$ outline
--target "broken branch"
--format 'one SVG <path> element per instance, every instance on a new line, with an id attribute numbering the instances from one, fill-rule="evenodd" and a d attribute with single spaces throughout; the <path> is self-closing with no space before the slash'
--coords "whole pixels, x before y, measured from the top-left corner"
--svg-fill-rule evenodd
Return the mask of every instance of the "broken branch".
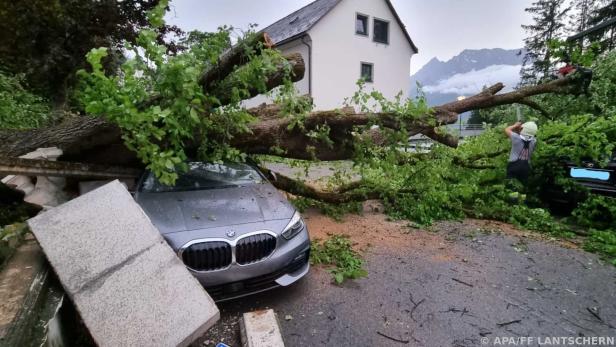
<path id="1" fill-rule="evenodd" d="M 250 60 L 248 52 L 252 51 L 258 55 L 263 48 L 270 49 L 274 47 L 274 44 L 267 33 L 257 33 L 245 41 L 240 42 L 232 47 L 220 56 L 216 64 L 202 74 L 201 78 L 199 80 L 200 85 L 206 90 L 209 90 L 216 81 L 220 81 L 224 79 L 234 71 L 239 66 L 246 64 Z"/>

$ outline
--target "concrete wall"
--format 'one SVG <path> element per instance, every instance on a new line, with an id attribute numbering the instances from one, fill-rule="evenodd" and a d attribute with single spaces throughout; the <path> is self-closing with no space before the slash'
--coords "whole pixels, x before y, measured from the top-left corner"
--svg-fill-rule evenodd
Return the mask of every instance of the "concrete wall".
<path id="1" fill-rule="evenodd" d="M 303 79 L 295 83 L 295 86 L 298 91 L 299 95 L 309 94 L 309 76 L 310 72 L 309 67 L 309 48 L 303 43 L 301 39 L 298 39 L 277 47 L 283 54 L 300 53 L 302 56 L 306 65 L 306 70 Z M 248 108 L 257 106 L 263 103 L 273 103 L 272 98 L 269 98 L 263 95 L 260 95 L 243 102 L 243 106 Z M 310 37 L 309 36 L 303 39 L 307 44 L 311 45 Z"/>
<path id="2" fill-rule="evenodd" d="M 327 15 L 318 22 L 309 32 L 313 42 L 312 58 L 313 75 L 312 88 L 316 109 L 329 109 L 341 107 L 345 98 L 352 96 L 357 89 L 356 83 L 360 76 L 360 62 L 373 63 L 374 82 L 366 84 L 368 90 L 377 89 L 390 99 L 402 90 L 404 97 L 409 93 L 410 60 L 413 51 L 397 21 L 384 0 L 343 0 Z M 389 21 L 389 45 L 373 42 L 373 18 Z M 369 16 L 369 36 L 355 35 L 355 22 L 357 13 Z"/>

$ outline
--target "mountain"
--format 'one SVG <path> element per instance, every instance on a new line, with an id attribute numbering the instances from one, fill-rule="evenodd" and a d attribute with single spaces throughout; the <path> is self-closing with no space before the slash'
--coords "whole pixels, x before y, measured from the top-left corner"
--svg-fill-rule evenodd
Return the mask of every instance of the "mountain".
<path id="1" fill-rule="evenodd" d="M 415 74 L 411 78 L 411 97 L 415 97 L 417 93 L 416 82 L 420 83 L 430 105 L 437 105 L 455 100 L 459 96 L 468 96 L 480 92 L 483 87 L 491 85 L 497 82 L 503 82 L 509 91 L 519 83 L 519 73 L 525 51 L 518 49 L 508 50 L 496 48 L 494 49 L 464 50 L 460 54 L 445 62 L 433 58 Z"/>

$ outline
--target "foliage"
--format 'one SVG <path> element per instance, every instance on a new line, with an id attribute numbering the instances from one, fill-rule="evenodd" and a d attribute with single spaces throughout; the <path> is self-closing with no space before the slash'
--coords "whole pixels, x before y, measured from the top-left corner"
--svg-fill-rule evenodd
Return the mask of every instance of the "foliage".
<path id="1" fill-rule="evenodd" d="M 24 129 L 40 127 L 46 123 L 49 119 L 49 107 L 44 99 L 26 90 L 24 86 L 24 75 L 11 75 L 4 73 L 0 70 L 0 129 Z"/>
<path id="2" fill-rule="evenodd" d="M 547 42 L 548 51 L 551 51 L 553 57 L 560 61 L 567 62 L 575 66 L 584 66 L 589 67 L 595 62 L 599 52 L 599 44 L 595 42 L 588 47 L 582 47 L 575 43 L 556 39 Z"/>
<path id="3" fill-rule="evenodd" d="M 17 222 L 21 222 L 34 215 L 39 211 L 28 204 L 10 204 L 0 203 L 0 226 L 5 225 L 11 224 Z"/>
<path id="4" fill-rule="evenodd" d="M 616 94 L 613 89 L 616 84 L 616 50 L 602 55 L 596 56 L 594 61 L 591 65 L 593 72 L 593 79 L 589 89 L 590 96 L 582 95 L 548 94 L 533 97 L 533 101 L 541 105 L 548 114 L 547 116 L 525 106 L 511 105 L 501 106 L 489 109 L 474 111 L 471 118 L 473 124 L 480 124 L 484 122 L 494 125 L 499 125 L 504 123 L 511 124 L 517 120 L 516 114 L 520 108 L 521 120 L 533 120 L 544 122 L 556 119 L 565 120 L 582 114 L 605 115 L 611 115 L 616 114 Z"/>
<path id="5" fill-rule="evenodd" d="M 311 264 L 316 265 L 321 264 L 334 266 L 327 270 L 332 274 L 334 282 L 340 285 L 347 279 L 355 279 L 367 276 L 367 272 L 364 268 L 364 262 L 356 251 L 353 250 L 350 240 L 346 236 L 335 235 L 322 243 L 317 240 L 312 241 L 311 250 Z"/>
<path id="6" fill-rule="evenodd" d="M 512 203 L 509 197 L 511 192 L 505 183 L 505 172 L 510 144 L 503 132 L 503 125 L 488 129 L 482 136 L 468 138 L 456 149 L 435 144 L 427 154 L 402 151 L 402 145 L 408 134 L 402 130 L 396 134 L 387 133 L 385 137 L 393 143 L 385 147 L 358 139 L 354 163 L 361 174 L 364 189 L 379 193 L 385 204 L 387 214 L 395 218 L 409 219 L 420 225 L 428 225 L 440 219 L 459 219 L 468 216 L 501 220 L 529 229 L 564 236 L 571 236 L 569 228 L 552 217 L 539 198 L 544 187 L 557 185 L 566 190 L 580 189 L 574 182 L 567 178 L 561 162 L 564 158 L 576 162 L 589 159 L 605 164 L 616 143 L 616 116 L 585 114 L 569 116 L 557 121 L 544 120 L 540 123 L 539 144 L 533 157 L 534 172 L 528 186 L 524 187 L 528 195 L 527 204 Z M 401 107 L 386 105 L 393 118 L 410 117 L 421 122 L 420 112 L 426 112 L 419 107 L 409 107 L 407 102 Z M 365 105 L 376 105 L 380 99 L 378 93 L 372 92 L 368 93 L 360 90 L 354 97 Z"/>
<path id="7" fill-rule="evenodd" d="M 573 6 L 570 16 L 569 27 L 572 32 L 578 33 L 584 31 L 590 27 L 590 22 L 593 18 L 600 4 L 601 0 L 579 0 L 574 2 L 572 8 Z"/>
<path id="8" fill-rule="evenodd" d="M 359 214 L 362 212 L 362 203 L 355 201 L 347 203 L 333 204 L 313 199 L 302 197 L 298 197 L 290 201 L 301 212 L 305 211 L 309 208 L 317 208 L 322 213 L 332 218 L 337 221 L 341 221 L 343 216 L 350 213 Z"/>
<path id="9" fill-rule="evenodd" d="M 246 132 L 253 117 L 241 107 L 240 101 L 248 95 L 252 87 L 265 92 L 266 76 L 282 65 L 290 72 L 288 64 L 280 54 L 273 50 L 265 49 L 257 56 L 253 48 L 244 47 L 251 58 L 248 64 L 238 69 L 213 90 L 204 91 L 199 82 L 202 73 L 216 64 L 219 56 L 230 47 L 230 36 L 232 28 L 224 27 L 208 35 L 193 35 L 189 40 L 187 49 L 175 55 L 169 55 L 165 46 L 157 43 L 157 32 L 164 24 L 163 18 L 167 2 L 163 1 L 148 14 L 154 28 L 141 30 L 134 45 L 126 44 L 135 56 L 120 65 L 120 73 L 114 77 L 104 72 L 102 60 L 109 53 L 106 48 L 94 49 L 86 56 L 93 72 L 80 71 L 82 86 L 79 97 L 87 113 L 105 117 L 122 128 L 125 143 L 163 183 L 172 184 L 177 177 L 177 171 L 186 170 L 185 163 L 188 155 L 183 149 L 188 142 L 200 143 L 199 159 L 212 162 L 224 160 L 243 160 L 246 156 L 228 145 L 231 139 Z M 222 106 L 216 91 L 229 93 L 230 103 Z M 293 91 L 292 84 L 289 79 L 280 92 L 289 96 Z M 255 33 L 248 32 L 246 38 Z M 238 43 L 243 46 L 245 40 Z M 157 102 L 151 103 L 153 97 Z"/>
<path id="10" fill-rule="evenodd" d="M 533 23 L 521 26 L 527 31 L 529 36 L 525 39 L 526 54 L 523 61 L 522 76 L 522 84 L 528 84 L 536 83 L 551 75 L 552 65 L 552 52 L 547 48 L 547 43 L 555 39 L 561 38 L 565 27 L 564 20 L 569 9 L 565 0 L 536 0 L 525 10 L 533 15 Z"/>
<path id="11" fill-rule="evenodd" d="M 527 109 L 519 105 L 505 105 L 487 109 L 475 110 L 471 112 L 471 115 L 468 121 L 469 124 L 482 124 L 484 123 L 492 125 L 508 124 L 512 124 L 516 122 L 519 113 L 522 119 L 528 117 L 527 114 L 529 113 Z"/>
<path id="12" fill-rule="evenodd" d="M 591 252 L 595 252 L 603 255 L 611 259 L 611 263 L 616 266 L 616 230 L 607 231 L 591 230 L 591 234 L 584 244 L 584 249 Z"/>
<path id="13" fill-rule="evenodd" d="M 573 218 L 577 225 L 601 230 L 612 229 L 616 230 L 616 198 L 612 198 L 603 196 L 598 196 L 592 195 L 575 209 L 572 214 Z"/>
<path id="14" fill-rule="evenodd" d="M 593 8 L 588 23 L 589 26 L 595 26 L 609 19 L 616 17 L 616 2 L 609 0 L 598 0 L 599 4 L 599 8 Z M 602 51 L 613 49 L 616 39 L 616 38 L 613 34 L 613 28 L 607 27 L 602 30 L 587 37 L 591 41 L 595 41 L 600 42 Z"/>
<path id="15" fill-rule="evenodd" d="M 438 220 L 447 219 L 460 219 L 468 216 L 506 221 L 528 229 L 561 234 L 567 231 L 559 226 L 546 210 L 539 208 L 532 208 L 522 204 L 514 204 L 509 201 L 509 191 L 505 184 L 505 167 L 509 144 L 502 132 L 502 128 L 488 130 L 484 135 L 472 138 L 456 149 L 438 145 L 430 152 L 415 160 L 411 165 L 399 163 L 400 159 L 394 160 L 390 156 L 366 162 L 362 168 L 365 185 L 381 193 L 386 207 L 386 213 L 397 219 L 409 219 L 420 225 L 429 225 Z"/>
<path id="16" fill-rule="evenodd" d="M 596 252 L 610 259 L 615 266 L 616 264 L 616 198 L 612 198 L 603 196 L 597 196 L 591 195 L 587 200 L 582 203 L 573 211 L 571 219 L 577 224 L 590 230 L 590 236 L 585 240 L 584 249 L 592 252 Z"/>
<path id="17" fill-rule="evenodd" d="M 146 12 L 159 4 L 158 0 L 109 1 L 87 0 L 66 0 L 60 1 L 38 0 L 26 1 L 3 1 L 0 10 L 0 63 L 9 69 L 10 73 L 24 73 L 29 85 L 38 92 L 55 101 L 64 101 L 67 91 L 75 82 L 74 73 L 79 69 L 85 67 L 85 54 L 93 48 L 104 46 L 108 48 L 113 58 L 106 61 L 106 67 L 111 69 L 122 56 L 120 43 L 124 40 L 135 43 L 139 30 L 148 26 Z M 166 33 L 180 33 L 178 28 L 167 26 L 160 26 L 157 30 L 157 40 L 161 43 Z M 176 48 L 170 44 L 169 49 Z"/>
<path id="18" fill-rule="evenodd" d="M 18 223 L 16 224 L 8 225 L 0 228 L 0 265 L 2 265 L 13 253 L 21 241 L 23 241 L 25 235 L 29 230 L 25 223 Z"/>

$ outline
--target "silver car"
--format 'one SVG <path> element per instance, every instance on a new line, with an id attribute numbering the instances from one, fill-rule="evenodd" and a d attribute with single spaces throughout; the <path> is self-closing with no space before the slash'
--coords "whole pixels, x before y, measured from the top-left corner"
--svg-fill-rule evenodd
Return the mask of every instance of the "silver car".
<path id="1" fill-rule="evenodd" d="M 300 214 L 254 166 L 242 163 L 211 164 L 194 162 L 189 164 L 189 171 L 179 177 L 174 186 L 167 186 L 160 183 L 152 173 L 146 172 L 138 184 L 135 198 L 189 270 L 200 282 L 216 301 L 223 301 L 283 286 L 291 285 L 307 274 L 309 267 L 310 242 L 307 228 Z"/>

